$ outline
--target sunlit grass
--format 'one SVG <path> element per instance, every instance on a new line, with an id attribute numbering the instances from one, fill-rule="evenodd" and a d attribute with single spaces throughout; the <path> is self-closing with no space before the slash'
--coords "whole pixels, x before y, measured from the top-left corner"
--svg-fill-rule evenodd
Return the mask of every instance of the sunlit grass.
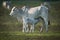
<path id="1" fill-rule="evenodd" d="M 8 32 L 4 31 L 6 32 L 0 32 L 0 34 L 4 34 L 4 33 L 8 35 L 15 35 L 26 36 L 60 36 L 60 33 L 48 32 L 38 32 L 28 33 L 16 31 L 14 32 L 12 31 Z"/>

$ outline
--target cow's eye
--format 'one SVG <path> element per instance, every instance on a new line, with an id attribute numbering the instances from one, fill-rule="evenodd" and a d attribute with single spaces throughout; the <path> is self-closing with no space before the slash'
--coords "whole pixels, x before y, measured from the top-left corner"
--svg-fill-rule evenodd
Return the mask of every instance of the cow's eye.
<path id="1" fill-rule="evenodd" d="M 14 9 L 13 11 L 15 11 Z"/>

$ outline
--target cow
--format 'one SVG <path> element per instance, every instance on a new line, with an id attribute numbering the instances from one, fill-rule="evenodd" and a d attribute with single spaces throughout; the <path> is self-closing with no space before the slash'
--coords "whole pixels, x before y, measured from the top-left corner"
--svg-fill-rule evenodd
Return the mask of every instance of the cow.
<path id="1" fill-rule="evenodd" d="M 27 15 L 28 19 L 29 19 L 33 21 L 32 19 L 34 19 L 34 21 L 33 23 L 31 22 L 32 26 L 31 25 L 31 29 L 34 33 L 33 28 L 34 30 L 34 25 L 35 23 L 34 22 L 37 22 L 35 21 L 35 17 L 38 17 L 36 18 L 41 17 L 38 19 L 42 19 L 44 23 L 42 24 L 45 26 L 46 30 L 47 33 L 48 29 L 48 25 L 50 22 L 48 18 L 49 17 L 48 14 L 49 9 L 48 8 L 46 5 L 46 3 L 42 4 L 41 5 L 41 6 L 34 7 L 32 8 L 28 8 L 25 6 L 22 8 L 26 14 L 29 14 Z M 41 27 L 40 33 L 41 32 L 44 27 Z M 30 30 L 30 32 L 31 32 L 31 31 Z"/>
<path id="2" fill-rule="evenodd" d="M 30 31 L 29 30 L 28 25 L 28 23 L 31 23 L 30 32 L 34 32 L 34 25 L 40 21 L 40 19 L 42 19 L 44 23 L 43 25 L 46 27 L 46 33 L 48 30 L 48 6 L 47 8 L 44 4 L 40 4 L 42 5 L 36 7 L 28 8 L 25 6 L 19 9 L 15 7 L 13 7 L 10 13 L 11 16 L 14 16 L 19 19 L 20 18 L 22 18 L 23 22 L 23 30 L 21 31 L 26 32 Z M 41 27 L 41 32 L 43 28 L 44 27 Z"/>
<path id="3" fill-rule="evenodd" d="M 3 1 L 3 7 L 8 8 L 6 9 L 11 9 L 12 5 L 11 6 L 11 1 Z"/>

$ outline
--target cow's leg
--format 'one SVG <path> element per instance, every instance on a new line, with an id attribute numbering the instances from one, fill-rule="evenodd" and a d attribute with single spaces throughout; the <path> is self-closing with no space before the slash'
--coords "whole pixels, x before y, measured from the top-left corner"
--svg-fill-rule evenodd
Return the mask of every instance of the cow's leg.
<path id="1" fill-rule="evenodd" d="M 45 25 L 44 20 L 43 18 L 42 21 L 42 25 L 40 29 L 40 32 L 42 32 L 44 28 Z"/>
<path id="2" fill-rule="evenodd" d="M 26 26 L 24 22 L 23 24 L 23 28 L 22 32 L 25 32 L 26 30 Z"/>
<path id="3" fill-rule="evenodd" d="M 48 32 L 48 22 L 49 21 L 45 22 L 46 28 L 46 32 Z"/>
<path id="4" fill-rule="evenodd" d="M 22 32 L 24 32 L 24 28 L 25 26 L 23 22 L 23 27 Z"/>
<path id="5" fill-rule="evenodd" d="M 44 19 L 45 23 L 46 24 L 44 24 L 46 28 L 46 32 L 48 32 L 48 20 L 46 19 Z"/>
<path id="6" fill-rule="evenodd" d="M 43 30 L 43 27 L 45 26 L 41 26 L 40 32 L 44 31 Z"/>
<path id="7" fill-rule="evenodd" d="M 23 18 L 23 32 L 28 32 L 29 30 L 28 26 L 28 22 L 26 18 L 27 17 Z"/>
<path id="8" fill-rule="evenodd" d="M 28 24 L 26 24 L 26 32 L 29 32 Z"/>
<path id="9" fill-rule="evenodd" d="M 34 24 L 32 24 L 30 28 L 30 32 L 34 32 Z"/>
<path id="10" fill-rule="evenodd" d="M 24 18 L 23 21 L 23 27 L 22 32 L 24 32 L 25 25 L 24 22 Z"/>
<path id="11" fill-rule="evenodd" d="M 23 16 L 23 28 L 22 32 L 26 32 L 26 21 L 24 20 L 26 20 Z"/>

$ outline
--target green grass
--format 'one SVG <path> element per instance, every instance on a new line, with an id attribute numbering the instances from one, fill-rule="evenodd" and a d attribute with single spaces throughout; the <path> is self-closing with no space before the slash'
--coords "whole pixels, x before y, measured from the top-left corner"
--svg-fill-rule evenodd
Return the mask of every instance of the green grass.
<path id="1" fill-rule="evenodd" d="M 32 6 L 36 6 L 40 5 L 41 2 L 39 1 L 19 1 L 15 2 L 17 1 L 12 1 L 13 5 L 16 6 L 22 6 L 26 5 L 31 7 Z"/>
<path id="2" fill-rule="evenodd" d="M 15 31 L 11 32 L 5 32 L 7 31 L 3 32 L 0 32 L 0 40 L 58 40 L 56 39 L 60 40 L 60 33 L 46 32 L 48 33 L 44 32 L 40 33 L 39 32 L 37 33 L 33 32 L 35 33 L 25 33 L 17 31 L 13 32 Z"/>
<path id="3" fill-rule="evenodd" d="M 15 35 L 26 36 L 60 36 L 60 33 L 56 32 L 58 33 L 50 32 L 37 32 L 29 33 L 25 33 L 17 31 L 13 32 L 14 31 L 8 32 L 4 31 L 6 32 L 0 32 L 0 34 L 4 34 L 11 35 Z"/>

